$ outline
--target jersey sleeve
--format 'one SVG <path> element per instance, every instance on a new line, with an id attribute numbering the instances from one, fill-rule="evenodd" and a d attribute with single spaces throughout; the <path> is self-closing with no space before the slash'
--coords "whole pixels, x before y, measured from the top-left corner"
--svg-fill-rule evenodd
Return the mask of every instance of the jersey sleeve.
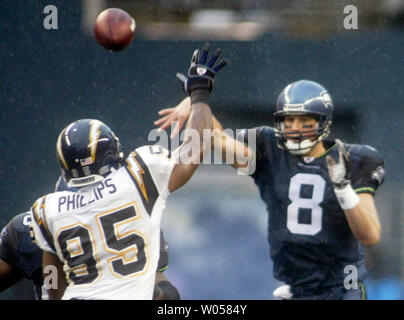
<path id="1" fill-rule="evenodd" d="M 369 193 L 374 194 L 378 188 L 384 181 L 385 173 L 384 162 L 377 150 L 367 145 L 353 145 L 349 150 L 352 160 L 352 174 L 351 179 L 354 190 L 358 193 Z"/>
<path id="2" fill-rule="evenodd" d="M 30 212 L 31 216 L 31 225 L 32 233 L 31 235 L 34 242 L 39 247 L 43 250 L 51 252 L 56 254 L 55 247 L 53 243 L 53 239 L 47 225 L 45 211 L 45 203 L 46 197 L 44 196 L 37 200 L 33 205 Z"/>

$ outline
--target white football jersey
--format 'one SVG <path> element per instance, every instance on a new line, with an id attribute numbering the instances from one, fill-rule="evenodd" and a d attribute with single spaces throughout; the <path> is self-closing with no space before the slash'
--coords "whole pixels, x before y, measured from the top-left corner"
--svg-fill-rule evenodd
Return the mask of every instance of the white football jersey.
<path id="1" fill-rule="evenodd" d="M 161 215 L 165 207 L 168 190 L 168 182 L 174 165 L 168 156 L 168 151 L 159 146 L 145 146 L 137 149 L 129 155 L 124 166 L 108 175 L 103 181 L 94 185 L 82 188 L 75 192 L 66 191 L 49 194 L 37 200 L 31 210 L 35 240 L 42 249 L 56 254 L 64 264 L 64 269 L 68 283 L 63 299 L 112 299 L 116 300 L 135 299 L 152 299 L 156 272 L 159 256 Z"/>

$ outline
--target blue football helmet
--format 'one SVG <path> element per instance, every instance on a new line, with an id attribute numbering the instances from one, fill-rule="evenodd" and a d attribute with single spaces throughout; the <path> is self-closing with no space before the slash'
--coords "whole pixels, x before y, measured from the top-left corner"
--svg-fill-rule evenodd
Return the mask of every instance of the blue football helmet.
<path id="1" fill-rule="evenodd" d="M 321 85 L 315 82 L 307 80 L 301 80 L 292 83 L 283 89 L 277 99 L 276 112 L 274 113 L 275 133 L 279 147 L 285 149 L 294 154 L 303 155 L 307 154 L 318 142 L 326 138 L 329 134 L 332 121 L 333 104 L 330 96 L 325 88 Z M 317 119 L 317 126 L 314 130 L 304 132 L 304 138 L 301 132 L 300 136 L 296 136 L 296 132 L 285 132 L 284 119 L 286 115 L 308 115 Z M 298 142 L 291 141 L 292 135 L 294 140 L 298 140 Z"/>
<path id="2" fill-rule="evenodd" d="M 68 187 L 83 187 L 100 181 L 114 169 L 119 168 L 123 159 L 123 155 L 119 141 L 111 129 L 101 121 L 92 119 L 82 119 L 72 123 L 63 130 L 58 137 L 56 149 L 61 171 Z"/>

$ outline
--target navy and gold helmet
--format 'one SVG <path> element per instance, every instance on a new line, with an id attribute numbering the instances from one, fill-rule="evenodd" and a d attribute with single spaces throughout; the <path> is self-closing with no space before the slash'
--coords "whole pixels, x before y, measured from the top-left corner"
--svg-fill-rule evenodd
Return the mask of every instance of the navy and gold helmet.
<path id="1" fill-rule="evenodd" d="M 275 126 L 275 134 L 278 141 L 278 146 L 287 150 L 294 154 L 305 154 L 311 150 L 317 143 L 327 137 L 330 131 L 330 127 L 332 122 L 333 104 L 332 100 L 327 90 L 321 85 L 313 81 L 305 80 L 300 80 L 290 84 L 284 88 L 278 97 L 276 108 L 274 115 Z M 286 133 L 284 129 L 284 119 L 286 115 L 310 115 L 317 119 L 317 126 L 313 131 L 305 132 L 304 139 L 302 135 L 298 138 L 299 142 L 294 142 L 287 139 L 291 133 Z M 295 139 L 296 139 L 296 133 L 292 133 Z M 314 137 L 316 139 L 309 139 Z"/>
<path id="2" fill-rule="evenodd" d="M 89 185 L 100 181 L 111 172 L 112 168 L 118 169 L 122 161 L 123 156 L 118 138 L 109 127 L 99 120 L 91 119 L 81 119 L 72 123 L 62 130 L 57 141 L 56 151 L 63 177 L 69 187 L 80 187 Z"/>

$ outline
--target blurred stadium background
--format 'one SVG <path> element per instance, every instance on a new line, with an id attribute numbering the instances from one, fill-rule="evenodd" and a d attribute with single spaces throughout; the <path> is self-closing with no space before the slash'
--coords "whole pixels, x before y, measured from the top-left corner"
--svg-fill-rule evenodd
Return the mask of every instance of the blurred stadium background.
<path id="1" fill-rule="evenodd" d="M 285 85 L 297 79 L 306 78 L 319 82 L 329 89 L 336 107 L 332 137 L 338 136 L 349 142 L 370 144 L 380 151 L 386 162 L 387 179 L 375 198 L 383 228 L 381 243 L 367 251 L 369 270 L 368 290 L 370 299 L 403 299 L 404 263 L 404 173 L 402 166 L 404 155 L 404 96 L 403 92 L 404 54 L 404 0 L 347 1 L 316 0 L 147 0 L 17 1 L 5 0 L 0 7 L 0 182 L 1 227 L 13 216 L 28 209 L 37 197 L 52 191 L 59 172 L 55 156 L 55 142 L 60 131 L 67 124 L 79 118 L 98 118 L 108 124 L 116 132 L 127 151 L 148 143 L 147 137 L 160 108 L 174 106 L 185 96 L 175 78 L 175 72 L 186 72 L 192 51 L 209 39 L 213 47 L 221 47 L 230 65 L 220 74 L 212 99 L 213 111 L 226 128 L 240 128 L 272 123 L 272 114 L 277 96 Z M 236 171 L 228 166 L 201 166 L 189 185 L 171 196 L 163 222 L 163 226 L 170 248 L 170 264 L 166 273 L 178 287 L 184 299 L 272 299 L 272 292 L 278 284 L 273 278 L 266 237 L 266 211 L 251 178 L 236 175 Z M 92 37 L 92 27 L 98 13 L 108 7 L 118 7 L 126 10 L 136 19 L 137 27 L 133 42 L 124 52 L 110 53 L 97 45 Z M 0 294 L 1 299 L 32 299 L 31 284 L 26 281 Z M 43 26 L 44 8 L 49 3 L 58 8 L 58 30 L 45 30 Z M 359 15 L 357 30 L 344 30 L 345 5 L 356 5 Z"/>

